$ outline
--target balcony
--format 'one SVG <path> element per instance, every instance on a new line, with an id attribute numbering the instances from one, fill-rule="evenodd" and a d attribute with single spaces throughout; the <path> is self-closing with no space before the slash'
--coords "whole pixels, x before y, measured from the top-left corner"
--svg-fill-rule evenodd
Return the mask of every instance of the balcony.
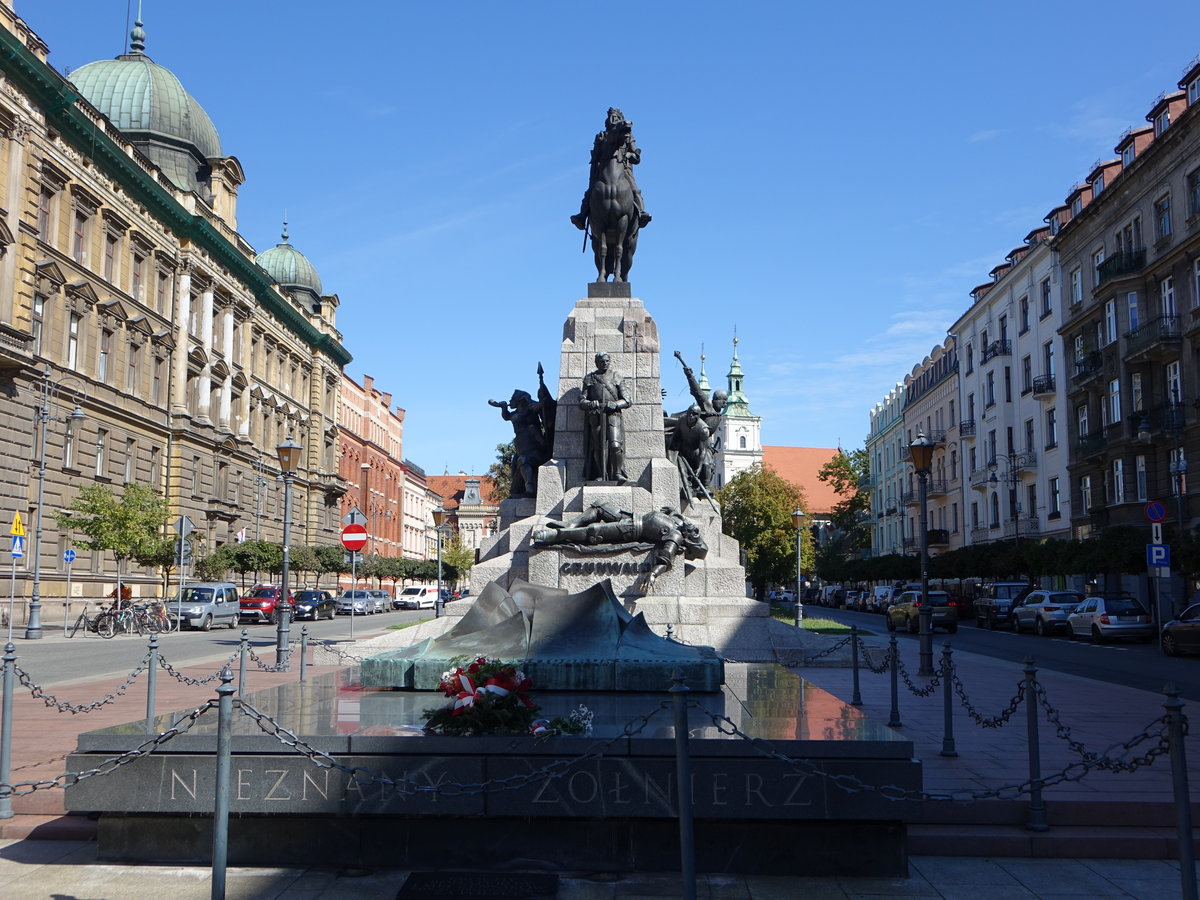
<path id="1" fill-rule="evenodd" d="M 990 538 L 990 529 L 985 526 L 976 526 L 970 529 L 970 538 L 972 544 L 987 542 Z"/>
<path id="2" fill-rule="evenodd" d="M 1052 398 L 1056 390 L 1056 378 L 1054 374 L 1037 376 L 1033 380 L 1033 393 L 1034 397 Z"/>
<path id="3" fill-rule="evenodd" d="M 901 494 L 901 504 L 904 506 L 913 506 L 919 504 L 919 494 L 915 491 L 906 491 Z"/>
<path id="4" fill-rule="evenodd" d="M 1127 419 L 1131 433 L 1136 434 L 1143 431 L 1153 434 L 1157 432 L 1164 432 L 1171 435 L 1182 432 L 1185 425 L 1185 410 L 1182 404 L 1164 404 L 1131 414 Z"/>
<path id="5" fill-rule="evenodd" d="M 1011 340 L 1005 339 L 993 341 L 984 348 L 982 354 L 982 362 L 986 362 L 994 358 L 1001 356 L 1012 356 L 1012 344 Z"/>
<path id="6" fill-rule="evenodd" d="M 324 491 L 327 496 L 334 498 L 340 497 L 347 492 L 347 480 L 335 473 L 317 473 L 311 479 L 313 487 Z"/>
<path id="7" fill-rule="evenodd" d="M 950 542 L 950 532 L 946 529 L 932 529 L 927 532 L 928 546 L 947 546 Z"/>
<path id="8" fill-rule="evenodd" d="M 1146 250 L 1144 249 L 1120 252 L 1104 260 L 1098 267 L 1098 287 L 1108 280 L 1125 275 L 1137 273 L 1144 268 L 1146 260 Z"/>
<path id="9" fill-rule="evenodd" d="M 1080 455 L 1087 456 L 1095 454 L 1103 450 L 1107 442 L 1107 436 L 1105 430 L 1101 429 L 1080 436 L 1077 445 L 1077 449 Z"/>
<path id="10" fill-rule="evenodd" d="M 1130 361 L 1149 359 L 1161 354 L 1170 357 L 1178 356 L 1182 341 L 1182 328 L 1181 317 L 1177 315 L 1163 315 L 1125 334 L 1126 345 L 1125 360 Z"/>
<path id="11" fill-rule="evenodd" d="M 1074 371 L 1072 379 L 1076 386 L 1082 385 L 1101 372 L 1103 361 L 1101 353 L 1097 351 L 1091 351 L 1076 359 L 1074 365 Z"/>
<path id="12" fill-rule="evenodd" d="M 915 537 L 907 536 L 902 539 L 902 546 L 905 551 L 919 548 L 918 540 Z"/>
<path id="13" fill-rule="evenodd" d="M 991 472 L 985 467 L 977 469 L 971 473 L 969 477 L 971 486 L 975 488 L 980 488 L 985 487 L 989 479 Z"/>
<path id="14" fill-rule="evenodd" d="M 943 479 L 929 479 L 927 487 L 927 495 L 930 497 L 945 495 L 949 490 L 947 481 Z"/>
<path id="15" fill-rule="evenodd" d="M 1040 532 L 1040 525 L 1036 516 L 1019 517 L 1016 521 L 1006 520 L 1003 524 L 1004 537 L 1011 538 L 1015 536 L 1024 537 L 1030 537 L 1037 536 Z"/>
<path id="16" fill-rule="evenodd" d="M 946 442 L 947 432 L 943 429 L 932 429 L 928 437 L 931 442 L 935 444 L 943 444 Z"/>
<path id="17" fill-rule="evenodd" d="M 976 434 L 976 424 L 974 420 L 964 420 L 959 424 L 960 436 L 965 437 L 974 437 Z"/>

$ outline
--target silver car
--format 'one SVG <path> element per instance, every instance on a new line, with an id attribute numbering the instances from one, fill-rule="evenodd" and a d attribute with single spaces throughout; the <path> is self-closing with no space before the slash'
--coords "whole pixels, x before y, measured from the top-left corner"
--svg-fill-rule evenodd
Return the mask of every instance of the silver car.
<path id="1" fill-rule="evenodd" d="M 380 589 L 374 589 L 368 591 L 374 603 L 374 612 L 379 613 L 384 613 L 388 611 L 391 605 L 392 599 L 390 595 L 386 590 Z"/>
<path id="2" fill-rule="evenodd" d="M 165 601 L 168 615 L 179 620 L 181 627 L 189 627 L 208 632 L 214 625 L 224 624 L 231 629 L 238 625 L 240 615 L 238 589 L 233 583 L 194 583 L 182 587 L 175 597 Z"/>
<path id="3" fill-rule="evenodd" d="M 374 613 L 375 609 L 374 598 L 370 597 L 369 591 L 356 589 L 344 591 L 338 598 L 336 612 L 340 615 L 368 615 Z"/>
<path id="4" fill-rule="evenodd" d="M 1148 641 L 1154 639 L 1154 627 L 1148 611 L 1133 597 L 1093 597 L 1085 599 L 1068 618 L 1068 633 L 1071 638 L 1090 637 L 1097 642 L 1124 637 Z"/>
<path id="5" fill-rule="evenodd" d="M 1019 633 L 1026 630 L 1034 630 L 1039 636 L 1046 636 L 1057 631 L 1066 631 L 1068 627 L 1068 617 L 1085 599 L 1082 594 L 1075 592 L 1037 590 L 1031 592 L 1013 608 L 1012 615 L 1013 629 Z"/>

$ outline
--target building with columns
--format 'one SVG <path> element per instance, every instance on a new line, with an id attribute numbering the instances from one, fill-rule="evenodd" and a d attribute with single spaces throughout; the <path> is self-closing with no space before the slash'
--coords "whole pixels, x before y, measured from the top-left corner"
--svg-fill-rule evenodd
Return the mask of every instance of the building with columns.
<path id="1" fill-rule="evenodd" d="M 172 517 L 186 515 L 195 523 L 202 554 L 234 539 L 241 528 L 275 542 L 282 539 L 282 491 L 269 489 L 280 471 L 274 448 L 290 435 L 304 448 L 292 489 L 294 544 L 336 542 L 344 483 L 338 472 L 338 404 L 341 370 L 350 359 L 335 324 L 338 299 L 303 277 L 281 277 L 237 230 L 237 191 L 248 175 L 222 145 L 214 123 L 173 74 L 146 55 L 147 35 L 138 21 L 125 54 L 79 67 L 68 81 L 46 62 L 49 49 L 6 0 L 0 2 L 0 327 L 0 505 L 21 512 L 34 537 L 41 517 L 41 540 L 17 571 L 17 596 L 29 596 L 33 553 L 40 559 L 43 598 L 64 595 L 63 553 L 73 536 L 56 531 L 51 516 L 88 484 L 146 484 L 167 497 Z M 71 571 L 76 595 L 98 597 L 116 581 L 111 555 L 80 551 Z M 34 425 L 47 390 L 51 396 L 45 440 L 44 502 L 38 510 L 40 441 Z M 154 594 L 160 587 L 158 574 L 130 564 L 126 576 L 136 595 Z M 75 432 L 59 419 L 77 403 L 86 417 Z"/>

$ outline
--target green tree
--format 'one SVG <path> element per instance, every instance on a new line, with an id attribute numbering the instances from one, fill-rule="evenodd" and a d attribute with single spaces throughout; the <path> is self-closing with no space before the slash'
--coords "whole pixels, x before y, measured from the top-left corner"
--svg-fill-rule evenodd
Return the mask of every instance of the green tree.
<path id="1" fill-rule="evenodd" d="M 315 573 L 317 565 L 315 548 L 305 545 L 300 545 L 290 548 L 289 553 L 289 572 L 292 582 L 291 589 L 296 590 L 300 589 L 302 585 L 302 580 L 296 576 L 300 573 Z"/>
<path id="2" fill-rule="evenodd" d="M 213 553 L 205 555 L 197 559 L 194 568 L 195 577 L 202 581 L 225 581 L 229 573 L 234 570 L 236 558 L 236 545 L 225 544 L 216 549 Z"/>
<path id="3" fill-rule="evenodd" d="M 717 494 L 722 510 L 724 532 L 739 541 L 745 560 L 747 575 L 754 587 L 756 596 L 762 597 L 771 584 L 792 584 L 796 578 L 796 532 L 791 514 L 803 504 L 800 490 L 771 469 L 757 465 L 736 475 Z M 801 530 L 803 566 L 806 572 L 812 572 L 813 563 L 811 533 L 807 527 Z"/>
<path id="4" fill-rule="evenodd" d="M 847 558 L 855 552 L 871 547 L 869 522 L 870 492 L 862 488 L 869 476 L 869 459 L 866 451 L 862 448 L 848 452 L 842 451 L 822 466 L 818 473 L 818 479 L 830 485 L 840 499 L 831 512 L 831 522 L 833 526 L 835 551 Z"/>
<path id="5" fill-rule="evenodd" d="M 256 576 L 260 573 L 269 574 L 282 571 L 282 545 L 259 540 L 224 546 L 231 547 L 230 568 L 241 576 L 242 588 L 246 588 L 246 575 L 253 572 Z"/>
<path id="6" fill-rule="evenodd" d="M 510 496 L 511 490 L 511 475 L 515 452 L 513 442 L 496 444 L 497 458 L 490 466 L 488 472 L 494 482 L 491 496 L 492 502 L 498 503 Z"/>
<path id="7" fill-rule="evenodd" d="M 169 509 L 167 501 L 159 493 L 148 487 L 134 483 L 125 484 L 119 498 L 110 486 L 94 483 L 83 488 L 68 508 L 54 513 L 58 528 L 84 535 L 76 543 L 90 551 L 111 552 L 117 563 L 117 583 L 116 596 L 122 596 L 122 576 L 125 563 L 132 558 L 153 556 L 161 545 L 161 534 L 166 525 Z"/>
<path id="8" fill-rule="evenodd" d="M 445 542 L 442 553 L 443 571 L 443 577 L 446 582 L 457 584 L 467 578 L 475 560 L 475 553 L 474 549 L 465 545 L 459 534 L 455 533 Z"/>
<path id="9" fill-rule="evenodd" d="M 314 548 L 314 571 L 317 576 L 318 586 L 324 580 L 323 576 L 328 573 L 335 573 L 339 574 L 347 569 L 345 562 L 345 550 L 339 545 L 323 545 Z"/>

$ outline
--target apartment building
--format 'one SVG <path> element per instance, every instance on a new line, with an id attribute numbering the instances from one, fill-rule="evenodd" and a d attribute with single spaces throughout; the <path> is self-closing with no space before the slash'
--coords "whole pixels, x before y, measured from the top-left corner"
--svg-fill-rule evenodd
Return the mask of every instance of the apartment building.
<path id="1" fill-rule="evenodd" d="M 905 509 L 901 501 L 906 479 L 904 458 L 906 453 L 903 407 L 904 385 L 899 382 L 870 412 L 870 429 L 865 446 L 870 467 L 869 486 L 871 494 L 872 534 L 871 556 L 879 556 L 904 553 L 905 538 L 910 536 L 906 526 Z"/>
<path id="2" fill-rule="evenodd" d="M 963 546 L 961 463 L 959 456 L 959 361 L 955 340 L 951 338 L 935 348 L 904 380 L 902 461 L 909 464 L 911 457 L 908 448 L 920 432 L 936 445 L 927 486 L 928 548 L 933 555 Z M 919 549 L 920 515 L 918 479 L 911 465 L 906 465 L 900 500 L 905 512 L 906 534 L 902 542 L 908 549 Z"/>

